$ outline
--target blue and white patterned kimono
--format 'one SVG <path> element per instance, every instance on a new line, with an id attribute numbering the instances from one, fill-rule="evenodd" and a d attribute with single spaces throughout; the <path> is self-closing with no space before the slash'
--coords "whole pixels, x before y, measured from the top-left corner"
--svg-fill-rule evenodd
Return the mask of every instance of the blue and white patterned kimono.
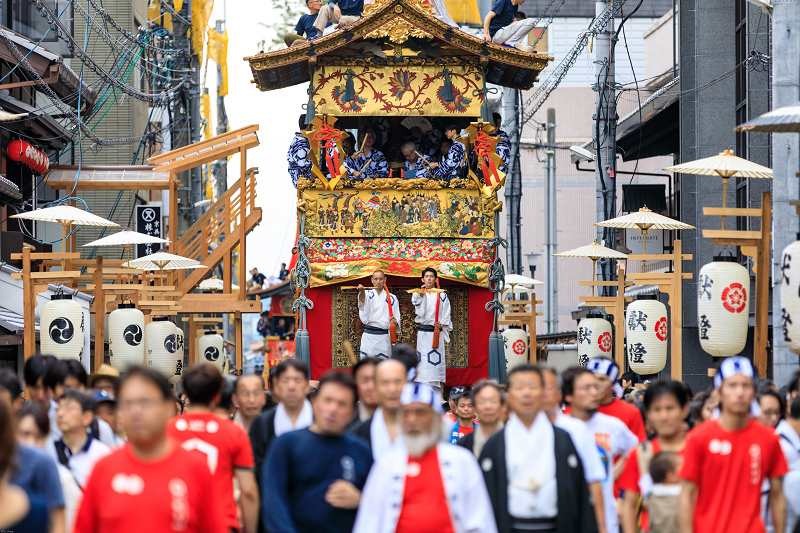
<path id="1" fill-rule="evenodd" d="M 460 177 L 460 172 L 465 164 L 465 146 L 459 141 L 453 141 L 452 145 L 444 161 L 441 162 L 435 171 L 435 176 L 440 179 L 444 178 L 448 179 Z"/>
<path id="2" fill-rule="evenodd" d="M 296 189 L 298 181 L 301 177 L 310 178 L 312 164 L 309 156 L 310 146 L 308 140 L 297 132 L 293 138 L 286 156 L 288 164 L 288 172 Z"/>
<path id="3" fill-rule="evenodd" d="M 502 159 L 503 163 L 502 167 L 499 169 L 508 174 L 510 167 L 510 160 L 511 150 L 509 136 L 504 132 L 500 130 L 495 133 L 499 139 L 496 145 L 496 153 Z"/>
<path id="4" fill-rule="evenodd" d="M 432 157 L 438 153 L 444 135 L 438 130 L 434 129 L 423 134 L 422 138 L 414 142 L 419 153 Z"/>
<path id="5" fill-rule="evenodd" d="M 415 178 L 424 178 L 428 179 L 432 178 L 432 170 L 423 162 L 421 158 L 417 157 L 417 160 L 413 164 L 407 160 L 404 163 L 404 168 L 406 173 L 411 170 L 415 170 Z M 426 155 L 422 155 L 426 161 L 430 161 L 430 157 Z M 408 178 L 408 175 L 405 176 Z"/>
<path id="6" fill-rule="evenodd" d="M 383 153 L 379 150 L 373 148 L 368 152 L 366 152 L 357 158 L 348 157 L 345 162 L 349 175 L 351 179 L 362 180 L 370 178 L 375 175 L 381 178 L 385 178 L 389 177 L 389 170 L 388 163 Z M 368 161 L 370 161 L 369 165 L 365 168 L 363 173 L 356 179 L 354 172 L 361 170 Z"/>

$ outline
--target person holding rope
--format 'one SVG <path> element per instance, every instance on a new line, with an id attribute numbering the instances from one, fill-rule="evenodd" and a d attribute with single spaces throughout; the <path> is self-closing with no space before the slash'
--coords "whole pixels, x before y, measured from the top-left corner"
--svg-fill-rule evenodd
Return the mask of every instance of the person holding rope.
<path id="1" fill-rule="evenodd" d="M 421 292 L 412 294 L 412 302 L 415 306 L 416 316 L 415 321 L 419 324 L 416 348 L 420 363 L 417 369 L 417 374 L 415 381 L 426 383 L 436 391 L 440 398 L 442 393 L 441 386 L 446 380 L 445 342 L 449 342 L 452 329 L 451 306 L 447 294 L 437 288 L 438 282 L 438 274 L 435 269 L 428 267 L 423 270 Z"/>
<path id="2" fill-rule="evenodd" d="M 358 288 L 358 303 L 359 317 L 364 326 L 360 347 L 360 358 L 371 357 L 377 357 L 385 359 L 390 357 L 392 344 L 396 341 L 396 331 L 400 324 L 400 312 L 398 298 L 385 288 L 386 278 L 385 273 L 377 269 L 370 278 L 374 289 L 366 289 L 359 283 Z M 391 334 L 394 330 L 394 340 Z"/>

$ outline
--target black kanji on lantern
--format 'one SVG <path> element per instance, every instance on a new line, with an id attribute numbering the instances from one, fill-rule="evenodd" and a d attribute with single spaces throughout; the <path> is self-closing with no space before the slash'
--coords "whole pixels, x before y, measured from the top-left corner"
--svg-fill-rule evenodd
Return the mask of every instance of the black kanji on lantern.
<path id="1" fill-rule="evenodd" d="M 781 311 L 782 314 L 781 319 L 782 326 L 784 339 L 785 342 L 793 342 L 789 336 L 788 331 L 788 326 L 792 324 L 792 320 L 789 314 L 785 308 L 782 308 Z"/>
<path id="2" fill-rule="evenodd" d="M 578 344 L 586 343 L 591 345 L 591 339 L 592 331 L 587 328 L 579 328 L 578 333 Z"/>
<path id="3" fill-rule="evenodd" d="M 630 331 L 635 331 L 637 327 L 642 326 L 643 331 L 647 331 L 646 321 L 648 315 L 641 311 L 635 311 L 629 312 L 628 323 L 628 327 Z"/>
<path id="4" fill-rule="evenodd" d="M 711 300 L 711 296 L 710 289 L 714 282 L 708 275 L 701 275 L 699 281 L 698 298 L 702 298 L 705 294 L 708 298 L 708 300 Z"/>
<path id="5" fill-rule="evenodd" d="M 782 258 L 782 263 L 780 267 L 784 283 L 789 284 L 790 280 L 789 276 L 787 273 L 791 267 L 791 254 L 784 254 Z"/>
<path id="6" fill-rule="evenodd" d="M 628 349 L 631 363 L 645 363 L 643 358 L 647 353 L 645 347 L 640 343 L 635 343 L 630 345 L 629 345 Z"/>
<path id="7" fill-rule="evenodd" d="M 712 328 L 706 314 L 700 316 L 700 339 L 705 340 L 709 340 L 708 330 Z"/>

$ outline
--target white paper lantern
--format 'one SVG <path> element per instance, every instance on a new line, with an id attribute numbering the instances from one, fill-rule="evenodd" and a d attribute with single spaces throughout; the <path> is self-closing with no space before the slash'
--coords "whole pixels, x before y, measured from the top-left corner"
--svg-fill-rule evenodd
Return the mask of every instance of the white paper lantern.
<path id="1" fill-rule="evenodd" d="M 182 377 L 183 365 L 185 353 L 184 346 L 184 337 L 183 330 L 175 324 L 176 341 L 177 345 L 177 350 L 175 364 L 175 374 L 169 378 L 169 381 L 172 385 L 178 383 Z"/>
<path id="2" fill-rule="evenodd" d="M 71 295 L 63 294 L 56 294 L 51 297 L 51 301 L 43 306 L 40 317 L 40 344 L 42 355 L 52 355 L 60 359 L 73 359 L 81 361 L 84 347 L 84 317 L 82 308 L 78 303 L 73 301 Z"/>
<path id="3" fill-rule="evenodd" d="M 578 327 L 578 355 L 581 366 L 585 366 L 589 359 L 599 357 L 611 358 L 613 351 L 613 341 L 612 326 L 610 322 L 602 317 L 599 313 L 592 313 L 580 321 Z"/>
<path id="4" fill-rule="evenodd" d="M 178 359 L 177 338 L 174 324 L 166 317 L 155 317 L 145 328 L 145 352 L 146 364 L 156 370 L 169 379 L 176 375 L 176 369 L 179 363 L 182 367 L 182 358 Z"/>
<path id="5" fill-rule="evenodd" d="M 145 340 L 144 336 L 145 322 L 143 313 L 134 307 L 134 303 L 120 303 L 117 310 L 109 314 L 108 321 L 109 343 L 109 355 L 111 367 L 123 372 L 131 366 L 143 364 L 145 352 Z"/>
<path id="6" fill-rule="evenodd" d="M 209 362 L 219 367 L 221 371 L 224 371 L 224 363 L 226 358 L 224 348 L 224 340 L 222 336 L 212 331 L 208 331 L 198 339 L 198 350 L 200 362 Z"/>
<path id="7" fill-rule="evenodd" d="M 529 342 L 529 336 L 527 332 L 519 328 L 511 328 L 501 332 L 504 339 L 504 352 L 506 361 L 507 373 L 516 366 L 527 363 L 528 362 Z"/>
<path id="8" fill-rule="evenodd" d="M 641 295 L 629 305 L 626 311 L 626 338 L 628 363 L 633 372 L 644 375 L 654 374 L 664 369 L 666 362 L 668 333 L 669 331 L 666 306 L 658 300 L 656 295 Z"/>
<path id="9" fill-rule="evenodd" d="M 790 244 L 783 250 L 780 271 L 781 278 L 780 293 L 781 309 L 780 326 L 786 347 L 794 353 L 800 354 L 800 240 Z"/>
<path id="10" fill-rule="evenodd" d="M 702 267 L 698 276 L 698 328 L 701 347 L 706 352 L 715 357 L 725 357 L 739 354 L 744 349 L 747 339 L 749 320 L 750 280 L 748 270 L 737 262 L 735 257 L 718 256 Z"/>

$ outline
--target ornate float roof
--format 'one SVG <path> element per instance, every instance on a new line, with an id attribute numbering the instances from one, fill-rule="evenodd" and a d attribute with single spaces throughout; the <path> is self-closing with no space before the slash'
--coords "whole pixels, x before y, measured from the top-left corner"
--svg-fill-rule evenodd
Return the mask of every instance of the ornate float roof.
<path id="1" fill-rule="evenodd" d="M 371 64 L 428 66 L 467 65 L 483 66 L 486 70 L 486 81 L 498 85 L 523 90 L 531 88 L 540 73 L 553 58 L 544 54 L 526 53 L 513 48 L 489 43 L 438 20 L 433 14 L 431 6 L 419 0 L 376 0 L 375 4 L 366 5 L 363 17 L 344 29 L 298 46 L 244 58 L 250 65 L 256 86 L 262 91 L 273 90 L 308 82 L 310 78 L 310 69 L 318 65 L 342 66 Z"/>

